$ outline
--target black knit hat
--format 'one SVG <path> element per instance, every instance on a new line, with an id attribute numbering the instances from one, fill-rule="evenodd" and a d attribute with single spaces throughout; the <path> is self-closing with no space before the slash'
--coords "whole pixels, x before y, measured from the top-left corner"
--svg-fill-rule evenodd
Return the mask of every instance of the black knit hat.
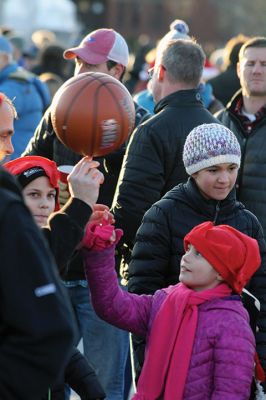
<path id="1" fill-rule="evenodd" d="M 20 185 L 23 188 L 29 184 L 31 182 L 39 177 L 43 176 L 47 176 L 43 168 L 39 167 L 33 167 L 24 171 L 19 175 L 17 175 L 17 178 Z"/>

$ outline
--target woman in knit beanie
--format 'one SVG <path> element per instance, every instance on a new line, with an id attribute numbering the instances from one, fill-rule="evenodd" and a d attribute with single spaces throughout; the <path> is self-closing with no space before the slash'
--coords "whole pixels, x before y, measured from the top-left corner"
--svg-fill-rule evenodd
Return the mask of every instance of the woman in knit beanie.
<path id="1" fill-rule="evenodd" d="M 202 124 L 192 130 L 185 141 L 183 155 L 183 162 L 189 176 L 187 181 L 176 186 L 167 193 L 147 211 L 137 232 L 129 268 L 128 291 L 138 294 L 152 294 L 157 290 L 179 282 L 180 266 L 181 259 L 184 254 L 183 239 L 195 226 L 207 221 L 210 221 L 216 225 L 229 225 L 257 240 L 259 245 L 261 256 L 261 266 L 251 278 L 248 284 L 249 291 L 259 299 L 262 311 L 257 322 L 261 333 L 256 337 L 258 351 L 264 370 L 266 370 L 266 299 L 264 295 L 266 291 L 266 276 L 264 272 L 266 265 L 266 246 L 261 225 L 255 215 L 245 208 L 245 206 L 237 201 L 235 185 L 241 163 L 241 150 L 235 135 L 227 128 L 220 124 Z M 145 353 L 138 345 L 134 354 L 141 363 L 140 355 Z M 256 322 L 257 311 L 251 311 L 251 318 Z M 208 371 L 202 368 L 201 372 L 202 376 L 208 375 Z M 176 161 L 178 166 L 182 161 L 182 153 Z"/>
<path id="2" fill-rule="evenodd" d="M 249 318 L 239 295 L 250 278 L 259 267 L 261 262 L 258 244 L 256 240 L 227 225 L 215 225 L 211 222 L 204 222 L 190 231 L 184 238 L 184 247 L 185 253 L 182 258 L 179 278 L 181 283 L 158 291 L 153 295 L 136 295 L 123 291 L 118 285 L 115 272 L 115 244 L 121 236 L 122 232 L 111 225 L 88 226 L 83 242 L 84 250 L 85 272 L 90 288 L 94 307 L 100 317 L 118 327 L 127 330 L 147 339 L 144 364 L 133 400 L 186 400 L 195 399 L 199 400 L 224 399 L 244 400 L 250 398 L 252 380 L 255 373 L 254 365 L 256 356 L 255 339 L 249 323 Z M 263 373 L 258 377 L 263 379 Z"/>
<path id="3" fill-rule="evenodd" d="M 235 184 L 241 159 L 241 149 L 236 137 L 230 130 L 222 125 L 216 124 L 203 124 L 193 129 L 188 136 L 185 142 L 183 153 L 183 160 L 187 174 L 192 176 L 203 196 L 210 199 L 221 200 L 225 199 L 233 188 Z"/>

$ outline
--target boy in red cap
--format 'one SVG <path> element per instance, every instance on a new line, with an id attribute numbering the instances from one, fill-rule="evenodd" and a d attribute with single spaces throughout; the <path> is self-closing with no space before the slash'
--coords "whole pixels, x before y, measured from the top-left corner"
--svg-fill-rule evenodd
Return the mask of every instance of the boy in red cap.
<path id="1" fill-rule="evenodd" d="M 66 204 L 57 215 L 53 214 L 53 219 L 49 218 L 54 211 L 58 211 L 60 207 L 59 202 L 59 188 L 58 186 L 59 174 L 56 163 L 44 157 L 38 156 L 26 156 L 15 159 L 4 164 L 4 167 L 12 174 L 16 176 L 18 182 L 22 189 L 24 200 L 30 210 L 37 225 L 42 228 L 43 232 L 49 243 L 57 264 L 61 277 L 66 272 L 67 264 L 76 247 L 82 239 L 84 233 L 84 229 L 93 211 L 101 207 L 108 210 L 107 206 L 96 205 L 99 192 L 99 188 L 104 179 L 102 174 L 96 167 L 100 165 L 97 161 L 93 161 L 87 157 L 82 158 L 69 175 L 69 190 L 71 194 L 70 198 Z"/>
<path id="2" fill-rule="evenodd" d="M 120 289 L 116 280 L 114 256 L 115 244 L 123 233 L 110 225 L 104 226 L 90 226 L 83 241 L 86 276 L 89 284 L 95 309 L 100 317 L 120 328 L 127 330 L 145 338 L 147 342 L 144 365 L 137 386 L 137 392 L 133 398 L 137 400 L 152 400 L 159 399 L 170 400 L 249 399 L 254 372 L 255 348 L 255 339 L 249 323 L 249 318 L 239 295 L 250 278 L 259 267 L 261 262 L 259 247 L 256 240 L 227 225 L 215 225 L 211 222 L 204 222 L 191 230 L 184 238 L 185 253 L 181 259 L 179 284 L 158 291 L 153 295 L 140 295 L 131 294 Z"/>

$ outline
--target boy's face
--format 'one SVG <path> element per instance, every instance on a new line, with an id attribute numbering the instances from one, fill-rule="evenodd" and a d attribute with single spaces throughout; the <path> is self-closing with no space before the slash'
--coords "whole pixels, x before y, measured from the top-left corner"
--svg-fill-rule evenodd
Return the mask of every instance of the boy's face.
<path id="1" fill-rule="evenodd" d="M 238 166 L 235 164 L 223 163 L 225 164 L 220 164 L 203 169 L 192 175 L 200 191 L 205 198 L 210 199 L 221 200 L 225 199 L 233 188 L 235 184 L 237 177 L 238 170 Z"/>
<path id="2" fill-rule="evenodd" d="M 80 73 L 89 72 L 100 72 L 108 74 L 108 70 L 107 65 L 106 63 L 98 64 L 89 64 L 82 60 L 81 58 L 77 57 L 75 59 L 75 70 L 74 75 L 76 76 L 80 74 Z"/>
<path id="3" fill-rule="evenodd" d="M 219 274 L 203 256 L 198 252 L 194 246 L 190 244 L 186 252 L 183 256 L 181 260 L 179 280 L 181 282 L 192 289 L 196 291 L 200 291 L 210 289 L 216 287 L 223 280 Z"/>
<path id="4" fill-rule="evenodd" d="M 46 225 L 49 216 L 55 209 L 56 191 L 51 185 L 49 180 L 47 176 L 42 176 L 37 178 L 28 184 L 23 190 L 23 195 L 25 202 L 31 213 L 37 225 L 41 227 Z"/>

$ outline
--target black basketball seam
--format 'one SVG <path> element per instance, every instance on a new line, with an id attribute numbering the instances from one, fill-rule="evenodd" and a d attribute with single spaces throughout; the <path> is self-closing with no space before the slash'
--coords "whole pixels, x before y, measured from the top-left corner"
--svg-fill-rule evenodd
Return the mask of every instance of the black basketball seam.
<path id="1" fill-rule="evenodd" d="M 98 93 L 99 92 L 102 85 L 102 84 L 96 89 L 95 96 L 95 101 L 93 105 L 93 119 L 92 117 L 93 126 L 96 126 L 97 117 L 98 115 L 97 113 L 98 105 L 97 101 Z M 92 140 L 91 151 L 93 154 L 95 144 L 96 136 L 98 135 L 93 135 Z"/>

